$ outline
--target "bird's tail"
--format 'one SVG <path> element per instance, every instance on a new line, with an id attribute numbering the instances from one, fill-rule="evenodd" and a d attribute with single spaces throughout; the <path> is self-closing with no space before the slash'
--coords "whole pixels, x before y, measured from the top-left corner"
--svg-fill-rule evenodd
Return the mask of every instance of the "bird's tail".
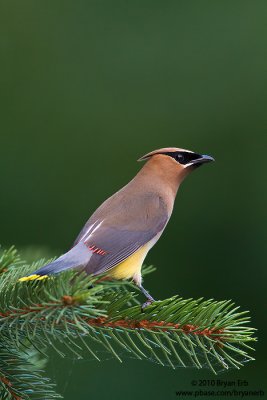
<path id="1" fill-rule="evenodd" d="M 54 261 L 46 265 L 35 271 L 30 275 L 22 277 L 18 280 L 21 282 L 31 280 L 42 280 L 48 277 L 49 275 L 56 274 L 69 269 L 85 267 L 89 261 L 93 253 L 88 249 L 84 243 L 80 242 L 68 252 L 64 254 Z"/>

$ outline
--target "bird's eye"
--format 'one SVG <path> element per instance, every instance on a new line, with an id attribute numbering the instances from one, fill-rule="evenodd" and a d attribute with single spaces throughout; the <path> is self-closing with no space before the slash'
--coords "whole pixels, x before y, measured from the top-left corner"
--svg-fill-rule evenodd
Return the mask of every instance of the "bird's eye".
<path id="1" fill-rule="evenodd" d="M 177 159 L 175 160 L 182 164 L 185 162 L 185 158 L 183 154 L 179 153 L 178 153 L 175 158 Z"/>

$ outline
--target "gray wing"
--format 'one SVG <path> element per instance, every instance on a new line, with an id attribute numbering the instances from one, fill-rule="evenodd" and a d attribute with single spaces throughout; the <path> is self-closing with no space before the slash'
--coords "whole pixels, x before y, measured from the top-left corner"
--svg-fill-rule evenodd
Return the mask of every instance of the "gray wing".
<path id="1" fill-rule="evenodd" d="M 161 197 L 150 194 L 146 194 L 145 196 L 133 199 L 123 199 L 123 201 L 115 204 L 120 204 L 120 208 L 114 208 L 109 204 L 103 204 L 102 210 L 100 209 L 92 216 L 79 235 L 75 243 L 76 244 L 82 241 L 90 250 L 94 252 L 86 266 L 85 269 L 88 274 L 98 275 L 110 269 L 123 261 L 147 243 L 163 230 L 169 218 L 165 204 Z"/>

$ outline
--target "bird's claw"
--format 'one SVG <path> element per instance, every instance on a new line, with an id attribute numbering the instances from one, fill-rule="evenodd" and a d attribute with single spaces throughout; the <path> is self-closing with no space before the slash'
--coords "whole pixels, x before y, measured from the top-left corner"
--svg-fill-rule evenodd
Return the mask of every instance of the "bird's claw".
<path id="1" fill-rule="evenodd" d="M 144 303 L 143 303 L 141 307 L 141 311 L 144 312 L 144 309 L 150 305 L 156 300 L 152 299 L 154 300 L 150 299 L 149 299 Z"/>

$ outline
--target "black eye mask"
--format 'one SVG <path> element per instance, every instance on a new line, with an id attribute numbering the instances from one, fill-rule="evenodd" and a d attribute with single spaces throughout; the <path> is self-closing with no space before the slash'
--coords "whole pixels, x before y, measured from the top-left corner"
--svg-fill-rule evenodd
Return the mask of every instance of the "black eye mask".
<path id="1" fill-rule="evenodd" d="M 201 157 L 201 155 L 184 151 L 180 151 L 176 152 L 170 152 L 162 153 L 169 156 L 173 158 L 178 162 L 181 164 L 185 165 L 196 159 L 202 158 Z"/>

